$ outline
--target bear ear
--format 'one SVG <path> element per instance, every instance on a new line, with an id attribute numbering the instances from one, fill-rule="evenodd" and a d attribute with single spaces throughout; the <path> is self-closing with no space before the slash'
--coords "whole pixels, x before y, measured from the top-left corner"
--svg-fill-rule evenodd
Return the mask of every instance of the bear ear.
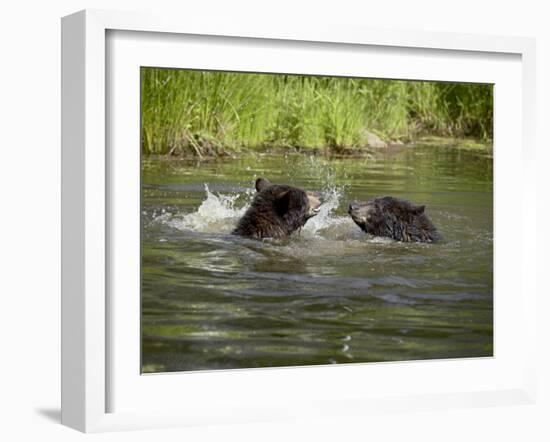
<path id="1" fill-rule="evenodd" d="M 258 178 L 255 183 L 255 187 L 257 191 L 258 192 L 259 192 L 270 185 L 271 184 L 268 179 L 262 178 Z"/>
<path id="2" fill-rule="evenodd" d="M 419 215 L 423 213 L 424 213 L 425 209 L 425 205 L 420 205 L 422 206 L 413 206 L 411 210 L 413 214 Z"/>
<path id="3" fill-rule="evenodd" d="M 289 208 L 291 195 L 289 190 L 287 190 L 282 192 L 277 195 L 276 196 L 275 202 L 274 202 L 277 213 L 282 216 L 288 212 Z"/>

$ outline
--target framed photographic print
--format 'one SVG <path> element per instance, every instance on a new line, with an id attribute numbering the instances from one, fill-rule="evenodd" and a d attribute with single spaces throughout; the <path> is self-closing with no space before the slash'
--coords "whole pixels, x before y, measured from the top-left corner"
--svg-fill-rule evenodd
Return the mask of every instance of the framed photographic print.
<path id="1" fill-rule="evenodd" d="M 356 415 L 370 412 L 528 403 L 534 395 L 533 341 L 535 304 L 534 277 L 524 258 L 535 245 L 523 231 L 535 208 L 530 202 L 534 92 L 534 43 L 528 39 L 343 28 L 278 29 L 239 23 L 181 23 L 168 17 L 101 11 L 85 11 L 63 18 L 63 130 L 62 423 L 86 432 L 320 416 Z M 505 241 L 513 230 L 517 241 Z"/>

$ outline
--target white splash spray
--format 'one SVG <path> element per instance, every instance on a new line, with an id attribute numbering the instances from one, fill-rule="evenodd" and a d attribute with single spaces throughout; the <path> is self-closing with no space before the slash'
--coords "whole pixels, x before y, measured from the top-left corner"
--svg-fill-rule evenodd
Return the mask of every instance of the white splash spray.
<path id="1" fill-rule="evenodd" d="M 207 184 L 205 184 L 206 199 L 204 200 L 196 211 L 187 214 L 179 215 L 162 215 L 156 219 L 180 230 L 188 230 L 200 232 L 213 232 L 228 233 L 233 229 L 237 221 L 245 212 L 253 195 L 252 191 L 247 191 L 248 200 L 243 207 L 236 207 L 240 194 L 215 194 L 211 192 Z"/>
<path id="2" fill-rule="evenodd" d="M 323 202 L 317 215 L 309 220 L 302 229 L 302 234 L 306 236 L 317 236 L 327 229 L 331 229 L 346 222 L 345 217 L 335 216 L 334 211 L 339 207 L 343 194 L 343 190 L 331 185 L 324 191 L 322 193 Z"/>

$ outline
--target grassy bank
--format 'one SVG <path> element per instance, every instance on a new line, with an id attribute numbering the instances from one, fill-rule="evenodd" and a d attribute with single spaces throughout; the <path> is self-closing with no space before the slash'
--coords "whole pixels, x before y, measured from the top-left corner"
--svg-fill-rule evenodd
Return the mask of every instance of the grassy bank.
<path id="1" fill-rule="evenodd" d="M 335 151 L 366 147 L 369 132 L 376 134 L 386 141 L 400 140 L 407 141 L 425 135 L 474 138 L 484 140 L 492 139 L 493 112 L 492 86 L 465 84 L 279 75 L 227 73 L 142 68 L 141 78 L 142 106 L 142 151 L 146 154 L 179 154 L 203 156 L 259 149 L 292 147 L 306 150 L 330 148 Z"/>

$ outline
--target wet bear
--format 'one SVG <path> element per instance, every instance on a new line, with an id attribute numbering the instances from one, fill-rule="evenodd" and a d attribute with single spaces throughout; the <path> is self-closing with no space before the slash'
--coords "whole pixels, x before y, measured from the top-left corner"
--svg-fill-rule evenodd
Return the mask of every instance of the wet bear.
<path id="1" fill-rule="evenodd" d="M 313 192 L 309 192 L 286 185 L 271 184 L 267 179 L 257 178 L 255 185 L 257 192 L 250 206 L 240 220 L 232 233 L 236 235 L 259 239 L 264 238 L 282 239 L 287 237 L 302 226 L 312 217 L 318 213 L 321 203 L 320 196 Z"/>
<path id="2" fill-rule="evenodd" d="M 365 232 L 377 236 L 388 237 L 401 242 L 437 242 L 441 237 L 432 223 L 426 215 L 424 205 L 418 206 L 408 201 L 402 200 L 392 197 L 387 196 L 364 202 L 354 202 L 350 204 L 348 211 L 355 223 Z"/>

